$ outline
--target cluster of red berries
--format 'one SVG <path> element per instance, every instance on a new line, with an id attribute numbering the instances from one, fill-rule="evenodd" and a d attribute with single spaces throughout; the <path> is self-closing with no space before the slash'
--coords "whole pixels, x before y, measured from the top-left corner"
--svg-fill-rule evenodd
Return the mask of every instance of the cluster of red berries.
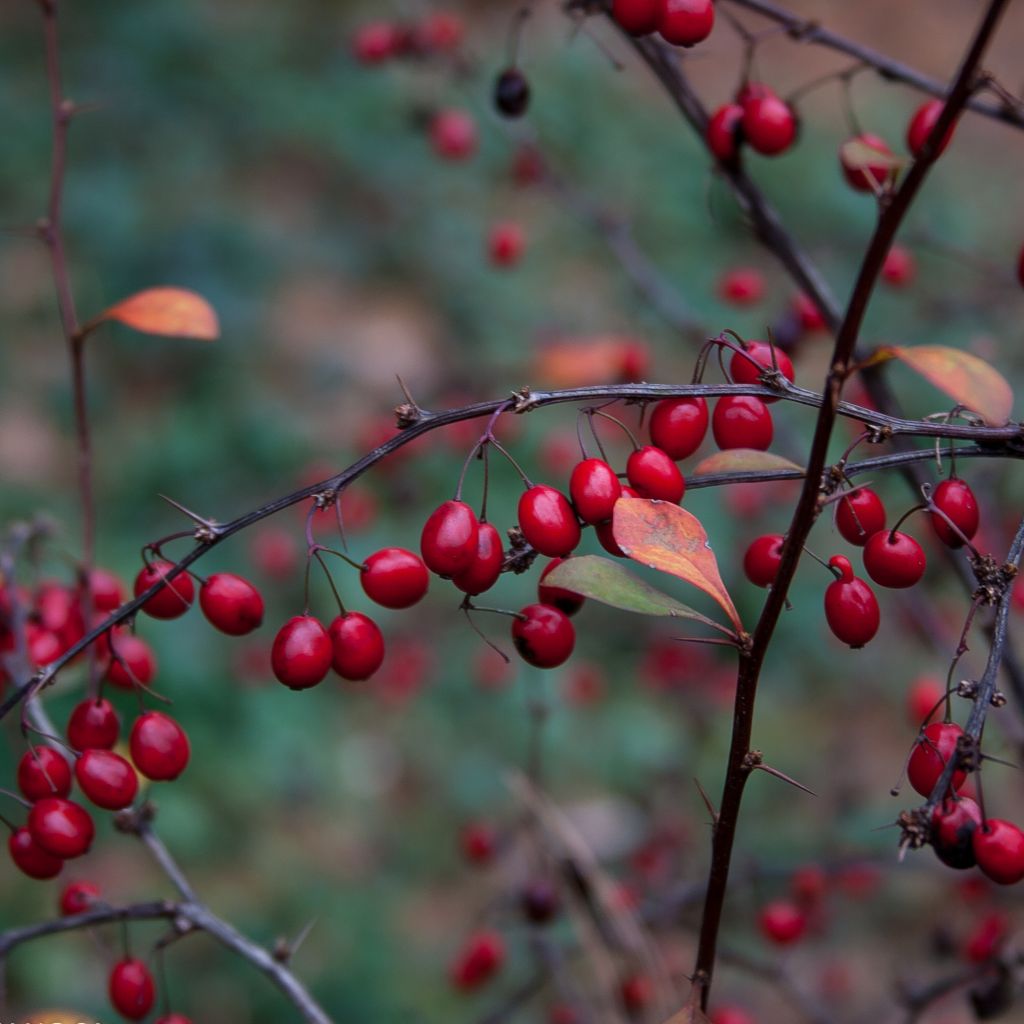
<path id="1" fill-rule="evenodd" d="M 612 0 L 612 17 L 624 31 L 634 36 L 643 36 L 656 32 L 667 42 L 674 45 L 689 47 L 701 42 L 709 36 L 714 26 L 715 14 L 713 0 Z"/>
<path id="2" fill-rule="evenodd" d="M 417 22 L 400 23 L 395 21 L 379 20 L 364 24 L 357 29 L 352 40 L 352 51 L 356 58 L 363 64 L 378 64 L 398 58 L 449 54 L 459 50 L 465 33 L 464 23 L 457 14 L 436 10 Z"/>
<path id="3" fill-rule="evenodd" d="M 799 124 L 796 114 L 789 104 L 764 83 L 746 82 L 739 90 L 734 100 L 718 108 L 709 119 L 705 138 L 709 151 L 722 163 L 731 164 L 738 160 L 742 147 L 745 143 L 761 155 L 774 156 L 784 153 L 796 140 Z"/>

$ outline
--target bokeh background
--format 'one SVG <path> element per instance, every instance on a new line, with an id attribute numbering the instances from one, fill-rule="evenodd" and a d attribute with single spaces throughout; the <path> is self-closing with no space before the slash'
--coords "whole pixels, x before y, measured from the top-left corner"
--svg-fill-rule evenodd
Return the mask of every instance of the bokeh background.
<path id="1" fill-rule="evenodd" d="M 132 6 L 98 0 L 61 8 L 64 75 L 69 96 L 96 106 L 73 124 L 65 220 L 75 294 L 84 316 L 150 284 L 174 284 L 200 291 L 220 313 L 224 336 L 215 344 L 152 338 L 109 327 L 89 339 L 89 397 L 96 439 L 100 561 L 131 579 L 143 544 L 182 527 L 160 493 L 222 520 L 338 469 L 392 432 L 398 373 L 427 408 L 503 395 L 516 386 L 565 382 L 559 345 L 578 344 L 580 373 L 616 376 L 618 353 L 641 359 L 647 380 L 688 380 L 700 340 L 725 328 L 795 341 L 798 382 L 822 380 L 829 338 L 792 332 L 793 287 L 755 241 L 695 139 L 624 42 L 599 18 L 575 30 L 555 4 L 538 4 L 523 29 L 519 59 L 534 91 L 526 122 L 509 127 L 490 108 L 492 76 L 506 64 L 518 4 L 452 4 L 467 29 L 459 60 L 415 58 L 368 69 L 352 56 L 352 35 L 374 17 L 420 21 L 437 10 L 424 4 L 163 0 Z M 197 612 L 171 624 L 138 623 L 160 660 L 159 685 L 192 738 L 194 762 L 178 784 L 153 788 L 160 832 L 210 906 L 265 944 L 314 924 L 293 964 L 337 1021 L 482 1021 L 533 975 L 537 931 L 522 920 L 516 894 L 540 869 L 509 774 L 532 768 L 618 887 L 615 905 L 662 911 L 661 950 L 682 992 L 699 914 L 688 889 L 707 869 L 707 815 L 693 780 L 718 794 L 730 726 L 731 658 L 673 640 L 680 630 L 588 605 L 577 618 L 578 651 L 565 668 L 545 673 L 495 655 L 466 623 L 452 590 L 439 583 L 415 611 L 379 615 L 389 641 L 385 668 L 371 683 L 288 693 L 269 676 L 268 650 L 277 625 L 302 609 L 303 510 L 290 510 L 219 548 L 199 568 L 241 571 L 259 584 L 269 602 L 265 627 L 241 642 L 214 633 Z M 850 654 L 827 633 L 820 602 L 828 575 L 811 561 L 801 570 L 765 674 L 755 739 L 773 765 L 813 786 L 815 799 L 764 776 L 749 787 L 723 941 L 734 955 L 774 966 L 779 957 L 756 932 L 757 908 L 789 889 L 795 868 L 817 864 L 827 879 L 812 938 L 785 956 L 786 977 L 840 1020 L 891 1020 L 895 984 L 953 973 L 970 960 L 964 947 L 992 911 L 1014 916 L 1019 899 L 942 868 L 927 851 L 896 864 L 893 786 L 914 735 L 906 694 L 920 675 L 943 677 L 967 607 L 963 594 L 937 558 L 919 597 L 935 611 L 942 635 L 916 636 L 898 597 L 883 594 L 884 627 L 869 649 Z M 48 182 L 49 128 L 39 11 L 28 1 L 0 5 L 0 224 L 0 424 L 0 513 L 5 523 L 44 512 L 57 522 L 57 539 L 25 577 L 68 577 L 78 539 L 68 378 L 45 250 L 18 232 L 43 211 Z M 878 289 L 864 341 L 949 344 L 970 349 L 1020 379 L 1023 296 L 1014 275 L 1024 222 L 1019 186 L 1024 134 L 968 115 L 900 237 L 918 264 L 912 286 Z M 874 202 L 843 185 L 835 150 L 851 130 L 835 80 L 801 98 L 800 144 L 775 161 L 752 156 L 750 170 L 842 298 L 874 221 Z M 459 426 L 417 442 L 353 487 L 346 501 L 351 551 L 357 558 L 387 543 L 415 547 L 425 514 L 450 493 L 476 430 Z M 936 76 L 950 76 L 981 6 L 967 0 L 833 3 L 793 7 Z M 19 949 L 7 967 L 13 1020 L 57 1004 L 106 1022 L 105 975 L 121 939 L 108 928 Z M 176 943 L 164 958 L 175 1007 L 201 1022 L 281 1022 L 296 1014 L 263 979 L 202 936 Z M 764 594 L 742 580 L 741 554 L 753 535 L 785 527 L 792 487 L 694 491 L 685 504 L 703 520 L 745 622 L 754 622 Z M 577 452 L 573 409 L 551 408 L 503 425 L 500 432 L 535 478 L 563 486 Z M 94 878 L 114 901 L 152 898 L 169 890 L 138 847 L 103 822 L 94 851 L 64 876 Z M 983 543 L 1004 554 L 1024 493 L 1009 463 L 963 467 L 983 501 Z M 775 35 L 758 47 L 756 73 L 784 94 L 850 62 Z M 919 95 L 865 73 L 856 77 L 849 98 L 862 125 L 899 145 Z M 504 934 L 510 958 L 498 979 L 471 996 L 453 990 L 447 968 L 466 936 L 485 922 Z M 739 83 L 740 44 L 725 19 L 684 64 L 710 106 L 726 101 Z M 587 209 L 620 219 L 672 291 L 683 330 L 638 290 Z M 776 984 L 726 963 L 715 993 L 767 1022 L 798 1019 Z M 480 152 L 464 164 L 437 159 L 424 129 L 433 110 L 456 106 L 478 119 Z M 0 874 L 0 925 L 54 914 L 57 886 L 29 882 L 6 866 Z M 1019 88 L 1024 12 L 1012 11 L 986 65 L 1011 92 Z M 756 267 L 768 282 L 764 300 L 741 309 L 721 298 L 719 279 L 734 267 Z M 528 240 L 520 265 L 499 270 L 486 257 L 490 226 L 512 219 Z M 810 412 L 776 407 L 777 451 L 799 461 L 809 439 Z M 459 836 L 471 822 L 496 828 L 502 855 L 484 869 L 465 862 Z M 518 481 L 495 462 L 489 509 L 501 530 L 514 524 Z M 569 191 L 515 180 L 522 142 L 534 144 Z M 897 367 L 890 376 L 914 414 L 942 411 L 948 400 Z M 995 768 L 986 792 L 996 814 L 1022 811 L 1019 775 Z M 501 581 L 494 603 L 514 608 L 533 599 L 537 573 Z M 543 1021 L 561 995 L 545 987 L 504 1020 Z M 988 743 L 1013 761 L 1020 709 L 1009 707 Z M 83 680 L 70 671 L 48 703 L 59 722 L 79 697 Z M 812 537 L 817 554 L 852 553 L 825 518 Z M 335 579 L 353 607 L 371 611 L 353 573 L 338 562 Z M 974 1019 L 958 994 L 925 1019 L 950 1024 Z M 913 503 L 901 480 L 874 481 L 895 514 Z M 0 731 L 4 777 L 23 747 L 14 722 Z M 555 946 L 576 943 L 568 913 L 543 932 Z M 480 614 L 477 625 L 508 650 L 505 620 Z M 568 970 L 579 991 L 594 990 L 586 954 Z M 313 609 L 332 615 L 330 590 L 314 576 Z M 984 645 L 976 635 L 964 675 L 983 665 Z M 132 946 L 143 950 L 160 928 L 138 926 Z M 603 436 L 620 461 L 629 450 L 611 427 Z M 729 7 L 755 30 L 769 24 Z M 712 614 L 701 597 L 667 587 Z"/>

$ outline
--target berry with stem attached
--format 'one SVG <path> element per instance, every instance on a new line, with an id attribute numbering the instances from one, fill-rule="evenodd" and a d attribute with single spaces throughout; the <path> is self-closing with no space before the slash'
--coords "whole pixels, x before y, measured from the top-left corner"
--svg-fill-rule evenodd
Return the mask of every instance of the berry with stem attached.
<path id="1" fill-rule="evenodd" d="M 513 621 L 511 633 L 514 645 L 522 658 L 530 664 L 540 668 L 554 668 L 564 663 L 572 653 L 575 642 L 575 631 L 569 618 L 557 608 L 543 604 L 532 604 L 523 608 Z"/>
<path id="2" fill-rule="evenodd" d="M 360 612 L 350 612 L 338 616 L 332 621 L 328 629 L 332 650 L 332 666 L 337 674 L 343 678 L 352 681 L 366 680 L 378 670 L 383 662 L 385 651 L 384 641 L 380 629 L 372 619 Z"/>
<path id="3" fill-rule="evenodd" d="M 130 735 L 129 745 L 132 761 L 140 772 L 152 781 L 170 781 L 177 778 L 184 770 L 188 763 L 190 755 L 190 746 L 186 733 L 175 720 L 159 711 L 149 711 L 139 716 L 134 723 Z"/>
<path id="4" fill-rule="evenodd" d="M 835 522 L 838 530 L 845 540 L 856 546 L 864 546 L 872 535 L 885 528 L 886 514 L 883 502 L 874 491 L 866 487 L 859 487 L 842 496 L 837 502 Z"/>
<path id="5" fill-rule="evenodd" d="M 712 0 L 662 0 L 657 29 L 662 38 L 673 45 L 692 46 L 706 39 L 713 29 L 715 14 Z"/>
<path id="6" fill-rule="evenodd" d="M 908 126 L 906 139 L 908 148 L 915 157 L 919 155 L 926 141 L 934 127 L 944 108 L 944 101 L 936 98 L 925 101 L 917 108 Z M 936 156 L 940 156 L 945 150 L 951 141 L 954 131 L 952 124 L 939 143 Z"/>
<path id="7" fill-rule="evenodd" d="M 500 113 L 510 118 L 518 118 L 524 114 L 529 104 L 530 98 L 530 88 L 529 83 L 524 74 L 517 67 L 509 67 L 500 73 L 495 81 L 494 92 L 494 102 Z"/>
<path id="8" fill-rule="evenodd" d="M 744 571 L 750 582 L 758 586 L 767 587 L 774 583 L 781 563 L 781 555 L 784 539 L 781 534 L 767 534 L 754 539 L 744 555 Z"/>
<path id="9" fill-rule="evenodd" d="M 893 165 L 893 152 L 884 140 L 872 133 L 865 133 L 855 137 L 840 147 L 840 163 L 845 179 L 854 190 L 866 193 L 875 193 L 884 186 L 889 179 Z"/>
<path id="10" fill-rule="evenodd" d="M 786 354 L 777 348 L 774 348 L 766 342 L 755 340 L 744 343 L 744 352 L 734 351 L 729 367 L 730 376 L 736 384 L 758 384 L 764 372 L 775 369 L 791 382 L 794 378 L 794 370 L 792 362 Z M 770 404 L 776 402 L 778 398 L 770 397 L 761 399 L 763 403 Z"/>
<path id="11" fill-rule="evenodd" d="M 744 110 L 742 128 L 744 137 L 753 149 L 763 155 L 777 155 L 787 150 L 795 141 L 798 127 L 796 116 L 787 103 L 764 86 L 750 86 L 742 103 Z"/>
<path id="12" fill-rule="evenodd" d="M 387 547 L 368 556 L 361 570 L 361 584 L 368 597 L 381 606 L 392 609 L 403 609 L 418 603 L 427 592 L 429 585 L 429 575 L 425 563 L 413 552 L 397 547 Z"/>
<path id="13" fill-rule="evenodd" d="M 282 684 L 294 690 L 305 689 L 319 684 L 326 676 L 331 666 L 332 654 L 331 642 L 326 630 L 316 617 L 306 615 L 293 617 L 281 628 L 275 638 L 271 653 L 272 668 L 275 676 Z"/>
<path id="14" fill-rule="evenodd" d="M 589 524 L 595 524 L 609 520 L 612 516 L 615 504 L 622 492 L 622 486 L 616 474 L 606 461 L 598 458 L 589 458 L 578 463 L 571 474 L 569 491 L 572 502 L 577 514 L 582 521 Z"/>
<path id="15" fill-rule="evenodd" d="M 975 865 L 976 859 L 973 848 L 973 835 L 982 822 L 981 809 L 975 801 L 967 797 L 955 797 L 944 800 L 933 812 L 931 822 L 931 843 L 939 860 L 948 866 L 958 869 L 966 869 Z"/>
<path id="16" fill-rule="evenodd" d="M 112 704 L 104 698 L 87 698 L 78 704 L 73 710 L 69 718 L 67 729 L 67 737 L 70 744 L 75 750 L 83 750 L 92 748 L 111 749 L 117 741 L 120 729 L 120 720 Z"/>
<path id="17" fill-rule="evenodd" d="M 612 7 L 612 17 L 621 28 L 628 33 L 635 36 L 641 36 L 649 34 L 657 30 L 661 13 L 661 0 L 613 0 Z"/>
<path id="18" fill-rule="evenodd" d="M 1024 878 L 1024 833 L 1013 823 L 1000 819 L 986 819 L 975 831 L 972 838 L 973 851 L 979 868 L 989 879 L 1003 885 L 1014 884 Z"/>
<path id="19" fill-rule="evenodd" d="M 116 811 L 132 805 L 138 790 L 138 778 L 134 768 L 122 757 L 113 751 L 92 749 L 84 751 L 77 760 L 75 766 L 75 777 L 84 795 L 94 804 L 104 809 Z"/>
<path id="20" fill-rule="evenodd" d="M 69 882 L 62 890 L 59 901 L 59 908 L 62 915 L 68 916 L 85 912 L 91 909 L 100 900 L 101 890 L 96 884 L 86 881 Z"/>
<path id="21" fill-rule="evenodd" d="M 927 726 L 916 743 L 907 766 L 907 777 L 912 787 L 922 796 L 929 797 L 950 758 L 955 756 L 959 739 L 963 734 L 963 730 L 956 723 L 938 722 Z M 952 777 L 952 790 L 958 790 L 966 778 L 966 772 L 959 768 Z"/>
<path id="22" fill-rule="evenodd" d="M 476 558 L 465 571 L 453 577 L 452 581 L 456 587 L 471 596 L 476 596 L 492 588 L 500 576 L 504 560 L 504 554 L 501 535 L 491 523 L 481 522 L 478 528 Z"/>
<path id="23" fill-rule="evenodd" d="M 152 617 L 160 619 L 173 619 L 181 616 L 189 609 L 194 598 L 195 590 L 191 576 L 186 572 L 181 572 L 163 586 L 141 606 L 141 610 Z M 134 580 L 134 596 L 139 596 L 153 586 L 161 582 L 173 567 L 171 563 L 161 559 L 157 559 L 142 568 Z"/>
<path id="24" fill-rule="evenodd" d="M 244 578 L 230 573 L 218 573 L 210 576 L 200 587 L 199 600 L 202 611 L 209 622 L 220 631 L 231 636 L 245 635 L 255 630 L 263 623 L 264 603 L 260 592 Z"/>
<path id="25" fill-rule="evenodd" d="M 650 435 L 652 443 L 675 460 L 687 458 L 699 448 L 705 437 L 709 422 L 707 402 L 701 397 L 667 398 L 657 403 L 650 418 Z"/>
<path id="26" fill-rule="evenodd" d="M 443 577 L 450 578 L 468 569 L 476 557 L 478 521 L 472 509 L 460 500 L 449 500 L 438 507 L 426 521 L 421 534 L 421 552 L 424 562 L 431 571 Z"/>
<path id="27" fill-rule="evenodd" d="M 13 862 L 26 876 L 38 880 L 47 880 L 55 877 L 63 870 L 64 859 L 45 850 L 36 841 L 28 828 L 22 827 L 12 832 L 8 840 L 9 853 Z"/>
<path id="28" fill-rule="evenodd" d="M 527 542 L 539 553 L 552 557 L 569 555 L 581 539 L 580 527 L 574 510 L 566 497 L 558 490 L 547 485 L 535 485 L 526 490 L 520 498 L 518 506 L 518 518 L 520 527 Z"/>
<path id="29" fill-rule="evenodd" d="M 641 497 L 677 503 L 681 501 L 685 492 L 685 480 L 672 458 L 664 451 L 654 446 L 644 446 L 632 452 L 627 461 L 627 477 L 631 486 L 636 490 Z"/>
<path id="30" fill-rule="evenodd" d="M 48 797 L 36 802 L 29 811 L 27 827 L 35 843 L 41 848 L 54 856 L 69 859 L 84 855 L 91 846 L 95 831 L 91 815 L 80 805 L 64 798 Z"/>
<path id="31" fill-rule="evenodd" d="M 712 418 L 712 431 L 716 443 L 721 450 L 744 448 L 764 451 L 770 447 L 774 431 L 771 414 L 764 402 L 755 396 L 741 395 L 728 395 L 717 400 Z"/>
<path id="32" fill-rule="evenodd" d="M 69 794 L 72 782 L 71 770 L 65 757 L 51 747 L 41 746 L 25 752 L 19 762 L 17 773 L 17 786 L 26 799 L 33 802 L 50 796 L 65 797 Z"/>
<path id="33" fill-rule="evenodd" d="M 865 545 L 863 554 L 865 569 L 873 581 L 882 586 L 899 589 L 911 587 L 917 584 L 923 576 L 926 568 L 926 558 L 923 550 L 915 539 L 899 531 L 882 529 L 870 536 Z"/>
<path id="34" fill-rule="evenodd" d="M 155 1000 L 155 986 L 152 976 L 144 963 L 140 959 L 126 958 L 116 963 L 110 974 L 108 982 L 108 993 L 112 1005 L 120 1014 L 130 1020 L 139 1021 L 146 1017 L 152 1008 Z"/>
<path id="35" fill-rule="evenodd" d="M 155 676 L 157 668 L 155 656 L 149 645 L 138 636 L 128 633 L 113 635 L 111 639 L 112 658 L 106 674 L 107 681 L 120 689 L 132 689 L 136 684 L 147 686 Z"/>
<path id="36" fill-rule="evenodd" d="M 865 582 L 854 575 L 851 564 L 845 556 L 835 555 L 827 563 L 841 574 L 826 589 L 824 602 L 827 622 L 834 635 L 854 649 L 862 647 L 874 637 L 880 625 L 880 610 L 873 591 Z"/>
<path id="37" fill-rule="evenodd" d="M 943 516 L 935 512 L 930 513 L 932 525 L 939 539 L 950 548 L 958 548 L 964 545 L 964 539 L 971 540 L 977 531 L 980 519 L 979 509 L 972 489 L 961 479 L 954 477 L 939 482 L 932 495 L 932 502 L 959 530 L 962 537 L 954 530 Z"/>

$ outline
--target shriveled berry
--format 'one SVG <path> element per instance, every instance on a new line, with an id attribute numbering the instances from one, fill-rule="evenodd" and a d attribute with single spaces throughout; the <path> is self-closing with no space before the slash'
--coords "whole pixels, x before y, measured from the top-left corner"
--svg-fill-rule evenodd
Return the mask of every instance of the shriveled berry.
<path id="1" fill-rule="evenodd" d="M 71 770 L 65 757 L 51 747 L 37 746 L 32 750 L 26 751 L 19 762 L 17 773 L 17 783 L 19 789 L 26 799 L 33 802 L 50 796 L 65 797 L 69 794 L 71 787 Z"/>
<path id="2" fill-rule="evenodd" d="M 263 623 L 264 603 L 260 592 L 244 578 L 230 573 L 218 573 L 210 576 L 202 585 L 199 594 L 200 606 L 208 621 L 220 631 L 232 636 L 245 635 L 255 630 Z"/>
<path id="3" fill-rule="evenodd" d="M 975 801 L 967 797 L 953 797 L 945 800 L 933 810 L 931 825 L 931 842 L 937 856 L 944 864 L 957 869 L 966 869 L 975 865 L 976 859 L 973 848 L 973 834 L 982 822 L 981 809 Z"/>
<path id="4" fill-rule="evenodd" d="M 539 553 L 553 557 L 569 555 L 578 544 L 581 537 L 580 527 L 574 510 L 566 497 L 558 490 L 547 485 L 535 485 L 524 492 L 519 501 L 518 508 L 519 525 L 527 542 Z"/>
<path id="5" fill-rule="evenodd" d="M 781 555 L 784 539 L 781 534 L 768 534 L 756 538 L 749 546 L 744 557 L 744 571 L 748 579 L 757 586 L 768 587 L 774 583 L 781 563 Z"/>
<path id="6" fill-rule="evenodd" d="M 48 797 L 36 802 L 29 811 L 27 826 L 32 838 L 39 847 L 54 856 L 69 859 L 84 855 L 90 847 L 94 837 L 94 824 L 88 812 L 77 803 L 63 798 Z"/>
<path id="7" fill-rule="evenodd" d="M 56 877 L 63 869 L 64 859 L 46 851 L 34 839 L 28 828 L 23 827 L 17 829 L 10 834 L 8 841 L 8 849 L 12 860 L 22 873 L 33 879 L 44 880 Z"/>
<path id="8" fill-rule="evenodd" d="M 177 778 L 187 766 L 190 755 L 190 746 L 186 733 L 175 720 L 158 711 L 149 711 L 139 716 L 133 724 L 129 742 L 131 757 L 136 768 L 145 776 L 154 781 L 170 781 Z"/>
<path id="9" fill-rule="evenodd" d="M 987 819 L 975 830 L 972 840 L 973 850 L 979 868 L 991 880 L 1004 885 L 1014 884 L 1024 878 L 1024 833 L 1013 823 L 1000 819 Z"/>
<path id="10" fill-rule="evenodd" d="M 157 619 L 174 619 L 184 614 L 190 607 L 194 598 L 194 584 L 187 572 L 181 572 L 163 586 L 140 607 L 142 611 Z M 143 567 L 135 578 L 133 596 L 138 597 L 152 587 L 162 581 L 173 567 L 171 563 L 158 559 Z"/>
<path id="11" fill-rule="evenodd" d="M 120 728 L 119 718 L 112 704 L 104 698 L 94 699 L 88 698 L 80 702 L 73 710 L 68 720 L 67 735 L 70 745 L 78 751 L 92 748 L 111 749 L 117 741 Z"/>
<path id="12" fill-rule="evenodd" d="M 323 625 L 313 616 L 296 616 L 289 620 L 279 631 L 274 641 L 271 653 L 272 666 L 275 677 L 286 686 L 295 690 L 305 689 L 316 685 L 324 679 L 331 666 L 332 654 L 331 641 Z"/>
<path id="13" fill-rule="evenodd" d="M 351 612 L 337 616 L 328 628 L 333 654 L 332 666 L 337 674 L 350 681 L 361 681 L 367 679 L 377 671 L 383 662 L 385 650 L 383 637 L 379 628 L 372 619 L 360 612 Z"/>
<path id="14" fill-rule="evenodd" d="M 828 625 L 836 637 L 853 648 L 861 648 L 874 637 L 880 625 L 880 610 L 873 591 L 865 582 L 854 575 L 849 560 L 839 554 L 829 559 L 829 566 L 840 571 L 841 576 L 829 585 L 825 593 L 825 611 Z"/>
<path id="15" fill-rule="evenodd" d="M 613 469 L 603 459 L 589 458 L 580 462 L 574 467 L 570 480 L 570 497 L 577 514 L 582 521 L 591 524 L 595 524 L 611 519 L 615 504 L 622 492 L 622 486 Z"/>
<path id="16" fill-rule="evenodd" d="M 468 569 L 476 557 L 478 521 L 472 509 L 464 502 L 453 500 L 445 502 L 434 511 L 425 523 L 421 536 L 421 552 L 424 562 L 430 570 L 443 577 L 452 577 Z"/>
<path id="17" fill-rule="evenodd" d="M 627 477 L 631 486 L 643 497 L 677 503 L 682 500 L 685 492 L 685 479 L 675 463 L 667 453 L 654 446 L 644 446 L 632 452 L 627 461 Z"/>
<path id="18" fill-rule="evenodd" d="M 554 668 L 564 663 L 572 653 L 575 641 L 575 631 L 569 618 L 557 608 L 542 604 L 532 604 L 522 609 L 512 624 L 512 639 L 517 650 L 523 659 L 534 666 L 542 668 Z"/>
<path id="19" fill-rule="evenodd" d="M 147 967 L 140 959 L 126 958 L 116 963 L 111 972 L 108 981 L 108 993 L 111 1003 L 118 1013 L 130 1020 L 138 1021 L 146 1017 L 152 1008 L 155 1000 L 155 987 L 153 979 Z"/>
<path id="20" fill-rule="evenodd" d="M 585 602 L 585 598 L 573 591 L 560 587 L 545 584 L 544 580 L 556 567 L 564 562 L 564 558 L 555 558 L 548 563 L 543 570 L 538 582 L 538 597 L 541 604 L 554 606 L 566 615 L 571 616 L 578 612 Z"/>
<path id="21" fill-rule="evenodd" d="M 391 609 L 403 609 L 418 603 L 427 592 L 429 585 L 429 575 L 425 563 L 413 552 L 397 547 L 387 547 L 367 556 L 361 572 L 361 583 L 366 594 L 376 603 Z"/>
<path id="22" fill-rule="evenodd" d="M 82 792 L 93 803 L 102 808 L 110 810 L 120 810 L 132 804 L 138 792 L 138 779 L 134 768 L 121 756 L 111 751 L 94 749 L 84 751 L 75 763 L 75 777 Z"/>
<path id="23" fill-rule="evenodd" d="M 954 723 L 937 722 L 927 726 L 916 743 L 908 763 L 907 777 L 911 785 L 921 796 L 929 797 L 950 759 L 955 755 L 959 738 L 964 731 Z M 959 768 L 952 777 L 952 790 L 959 789 L 966 777 L 965 771 Z"/>
<path id="24" fill-rule="evenodd" d="M 650 420 L 650 434 L 652 443 L 676 461 L 686 458 L 699 448 L 707 432 L 709 417 L 707 403 L 703 397 L 666 398 L 656 404 Z"/>
<path id="25" fill-rule="evenodd" d="M 866 571 L 873 581 L 888 588 L 906 588 L 916 585 L 924 575 L 926 564 L 924 551 L 915 539 L 899 531 L 882 529 L 873 534 L 864 546 L 864 563 Z"/>
<path id="26" fill-rule="evenodd" d="M 101 893 L 100 888 L 91 882 L 83 881 L 69 882 L 63 889 L 60 896 L 59 907 L 61 914 L 67 916 L 82 913 L 91 909 L 99 901 Z"/>
<path id="27" fill-rule="evenodd" d="M 771 414 L 764 402 L 755 396 L 741 395 L 727 395 L 717 400 L 712 418 L 712 430 L 716 444 L 723 450 L 742 448 L 765 450 L 770 447 L 774 431 Z"/>
<path id="28" fill-rule="evenodd" d="M 836 504 L 836 526 L 843 538 L 853 545 L 864 546 L 870 537 L 885 527 L 886 515 L 884 504 L 874 491 L 865 487 L 859 487 L 842 496 Z"/>
<path id="29" fill-rule="evenodd" d="M 930 513 L 932 525 L 939 539 L 950 548 L 959 548 L 965 543 L 960 534 L 968 540 L 972 539 L 977 531 L 981 519 L 976 499 L 969 485 L 957 478 L 953 477 L 940 482 L 934 490 L 932 498 L 934 505 L 960 530 L 958 535 L 943 516 L 935 512 Z"/>
<path id="30" fill-rule="evenodd" d="M 476 557 L 467 570 L 453 577 L 452 581 L 456 587 L 471 596 L 479 595 L 494 586 L 500 576 L 504 560 L 504 554 L 501 535 L 491 523 L 483 522 L 478 527 Z"/>

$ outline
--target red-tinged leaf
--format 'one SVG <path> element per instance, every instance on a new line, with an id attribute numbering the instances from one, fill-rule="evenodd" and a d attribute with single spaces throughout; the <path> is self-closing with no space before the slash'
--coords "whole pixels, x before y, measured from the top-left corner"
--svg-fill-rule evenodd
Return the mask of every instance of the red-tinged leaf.
<path id="1" fill-rule="evenodd" d="M 584 339 L 554 341 L 544 345 L 534 357 L 534 375 L 547 387 L 574 387 L 592 383 L 612 383 L 622 379 L 631 356 L 639 343 L 631 337 L 614 335 L 602 335 Z"/>
<path id="2" fill-rule="evenodd" d="M 742 472 L 763 472 L 777 470 L 794 470 L 803 473 L 803 468 L 788 459 L 773 453 L 759 450 L 739 448 L 717 452 L 703 459 L 693 470 L 693 476 Z"/>
<path id="3" fill-rule="evenodd" d="M 219 323 L 216 313 L 207 301 L 197 294 L 188 290 L 170 287 L 158 287 L 139 292 L 110 307 L 98 316 L 93 323 L 111 320 L 120 322 L 143 333 L 191 338 L 202 340 L 213 340 L 219 337 Z"/>
<path id="4" fill-rule="evenodd" d="M 731 598 L 721 579 L 715 557 L 709 545 L 706 533 L 698 519 L 686 510 L 672 503 L 638 498 L 620 498 L 615 505 L 613 520 L 614 538 L 622 550 L 633 560 L 687 581 L 712 596 L 726 612 L 737 631 L 743 632 L 743 627 Z"/>
<path id="5" fill-rule="evenodd" d="M 893 153 L 886 153 L 865 142 L 859 136 L 845 141 L 840 148 L 840 158 L 843 166 L 851 171 L 879 172 L 890 174 L 904 166 L 906 160 Z"/>
<path id="6" fill-rule="evenodd" d="M 985 361 L 970 353 L 949 347 L 948 346 L 887 346 L 879 350 L 872 363 L 896 357 L 958 403 L 978 414 L 991 426 L 1003 426 L 1008 422 L 1013 404 L 1013 392 L 1005 378 Z"/>

